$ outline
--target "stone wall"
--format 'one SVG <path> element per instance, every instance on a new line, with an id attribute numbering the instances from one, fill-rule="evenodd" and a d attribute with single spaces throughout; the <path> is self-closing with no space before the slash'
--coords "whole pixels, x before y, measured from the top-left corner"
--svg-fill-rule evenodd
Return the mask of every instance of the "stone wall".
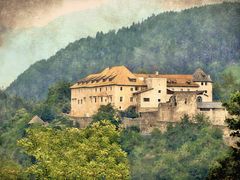
<path id="1" fill-rule="evenodd" d="M 159 106 L 158 113 L 158 117 L 159 121 L 174 122 L 178 122 L 184 114 L 188 114 L 191 118 L 192 117 L 197 114 L 197 109 L 196 96 L 197 96 L 196 92 L 175 92 L 170 101 L 171 102 L 164 103 L 160 103 Z"/>
<path id="2" fill-rule="evenodd" d="M 73 124 L 82 129 L 86 128 L 92 121 L 92 118 L 90 117 L 71 117 L 70 115 L 70 120 L 74 121 L 73 122 Z"/>

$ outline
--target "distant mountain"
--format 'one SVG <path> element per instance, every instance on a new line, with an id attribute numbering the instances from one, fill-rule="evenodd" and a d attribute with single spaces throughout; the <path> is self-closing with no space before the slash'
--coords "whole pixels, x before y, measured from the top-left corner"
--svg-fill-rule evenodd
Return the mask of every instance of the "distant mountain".
<path id="1" fill-rule="evenodd" d="M 59 50 L 55 55 L 46 60 L 41 60 L 34 64 L 17 78 L 7 89 L 8 93 L 26 98 L 39 100 L 45 97 L 49 86 L 57 81 L 64 80 L 73 82 L 81 78 L 90 73 L 96 72 L 108 66 L 119 65 L 126 65 L 133 71 L 149 72 L 158 71 L 161 73 L 192 73 L 197 67 L 201 67 L 213 76 L 213 79 L 217 79 L 217 75 L 223 71 L 226 67 L 240 64 L 240 3 L 221 3 L 223 4 L 210 5 L 186 10 L 179 12 L 168 12 L 157 15 L 153 15 L 141 23 L 134 24 L 130 27 L 124 27 L 118 31 L 111 31 L 105 34 L 98 32 L 95 38 L 89 37 L 81 39 L 70 44 L 64 49 Z"/>

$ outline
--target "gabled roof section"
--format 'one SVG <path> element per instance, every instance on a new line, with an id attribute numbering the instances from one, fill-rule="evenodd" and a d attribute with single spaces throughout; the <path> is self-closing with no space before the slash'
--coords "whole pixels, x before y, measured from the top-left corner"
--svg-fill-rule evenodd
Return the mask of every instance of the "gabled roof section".
<path id="1" fill-rule="evenodd" d="M 193 81 L 196 82 L 212 82 L 212 81 L 209 75 L 208 75 L 200 68 L 199 68 L 194 72 L 193 77 Z"/>
<path id="2" fill-rule="evenodd" d="M 37 116 L 34 116 L 30 122 L 27 124 L 42 124 L 42 125 L 46 123 L 41 119 L 41 118 L 36 115 Z"/>
<path id="3" fill-rule="evenodd" d="M 132 93 L 135 95 L 139 94 L 153 90 L 155 88 L 151 88 L 147 89 L 139 91 Z"/>
<path id="4" fill-rule="evenodd" d="M 122 85 L 145 86 L 144 82 L 136 77 L 129 69 L 124 66 L 116 66 L 109 68 L 109 67 L 105 69 L 101 72 L 97 74 L 92 74 L 80 80 L 75 84 L 70 88 L 89 87 L 94 87 L 112 85 Z"/>

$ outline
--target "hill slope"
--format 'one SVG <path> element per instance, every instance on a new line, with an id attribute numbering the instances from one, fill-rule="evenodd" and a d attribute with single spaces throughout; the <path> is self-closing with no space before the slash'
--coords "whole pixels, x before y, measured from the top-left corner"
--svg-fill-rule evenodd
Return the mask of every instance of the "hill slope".
<path id="1" fill-rule="evenodd" d="M 222 3 L 224 4 L 211 5 L 198 8 L 194 8 L 179 12 L 168 12 L 160 14 L 156 16 L 154 15 L 141 23 L 134 24 L 130 27 L 125 27 L 117 31 L 111 31 L 107 34 L 97 33 L 96 38 L 84 38 L 70 44 L 64 49 L 59 50 L 55 55 L 46 60 L 42 60 L 34 64 L 17 78 L 8 88 L 6 92 L 29 99 L 40 99 L 46 96 L 48 87 L 56 81 L 65 80 L 73 82 L 90 73 L 96 72 L 108 66 L 124 64 L 134 71 L 160 71 L 160 73 L 192 73 L 196 67 L 203 67 L 207 72 L 216 77 L 216 75 L 230 65 L 236 64 L 240 63 L 240 3 Z"/>

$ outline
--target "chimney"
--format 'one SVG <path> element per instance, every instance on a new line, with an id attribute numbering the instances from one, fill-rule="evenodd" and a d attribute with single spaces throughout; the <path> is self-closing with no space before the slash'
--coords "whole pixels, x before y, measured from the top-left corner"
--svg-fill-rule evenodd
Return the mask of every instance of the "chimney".
<path id="1" fill-rule="evenodd" d="M 155 75 L 159 75 L 159 72 L 157 71 L 156 70 Z"/>

